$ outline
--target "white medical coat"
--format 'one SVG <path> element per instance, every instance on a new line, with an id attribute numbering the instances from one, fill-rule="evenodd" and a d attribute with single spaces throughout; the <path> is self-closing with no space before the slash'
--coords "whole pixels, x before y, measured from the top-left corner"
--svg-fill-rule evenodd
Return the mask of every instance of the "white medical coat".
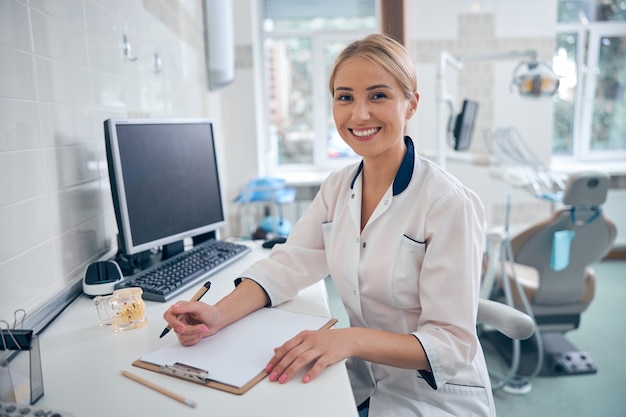
<path id="1" fill-rule="evenodd" d="M 476 333 L 476 321 L 483 243 L 484 209 L 478 197 L 454 178 L 429 161 L 416 155 L 411 139 L 406 136 L 407 153 L 393 183 L 381 200 L 361 233 L 360 228 L 362 184 L 361 164 L 352 165 L 330 175 L 323 183 L 315 199 L 294 227 L 286 243 L 275 247 L 267 258 L 256 263 L 242 274 L 260 284 L 268 294 L 272 305 L 277 305 L 293 297 L 300 290 L 330 274 L 347 310 L 351 325 L 416 336 L 425 350 L 432 372 L 408 370 L 373 363 L 350 357 L 347 362 L 356 404 L 370 398 L 370 417 L 387 416 L 495 416 L 495 409 L 484 356 Z"/>

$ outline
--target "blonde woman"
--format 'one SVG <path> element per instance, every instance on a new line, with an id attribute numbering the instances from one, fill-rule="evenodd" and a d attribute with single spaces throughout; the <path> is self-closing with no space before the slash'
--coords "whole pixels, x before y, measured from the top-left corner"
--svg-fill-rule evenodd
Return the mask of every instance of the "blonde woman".
<path id="1" fill-rule="evenodd" d="M 496 416 L 484 355 L 475 332 L 482 253 L 484 210 L 477 196 L 446 172 L 416 154 L 412 139 L 404 135 L 406 122 L 416 113 L 419 97 L 413 61 L 404 47 L 387 36 L 373 34 L 348 46 L 337 59 L 329 80 L 334 119 L 340 136 L 363 160 L 331 174 L 321 185 L 319 193 L 293 229 L 286 243 L 275 247 L 267 259 L 259 261 L 243 273 L 241 285 L 213 307 L 200 302 L 177 302 L 163 315 L 183 345 L 192 345 L 253 311 L 268 305 L 275 306 L 295 296 L 298 291 L 330 275 L 348 312 L 351 327 L 301 333 L 278 348 L 266 367 L 271 382 L 286 383 L 303 368 L 302 383 L 313 381 L 327 366 L 346 359 L 356 402 L 361 416 Z"/>

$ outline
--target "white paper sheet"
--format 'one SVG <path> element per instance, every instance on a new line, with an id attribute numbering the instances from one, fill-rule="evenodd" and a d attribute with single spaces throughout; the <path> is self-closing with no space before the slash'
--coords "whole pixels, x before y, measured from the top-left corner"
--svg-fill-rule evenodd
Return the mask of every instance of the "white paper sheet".
<path id="1" fill-rule="evenodd" d="M 263 308 L 251 314 L 223 329 L 215 335 L 202 339 L 196 346 L 184 347 L 176 341 L 142 357 L 142 361 L 160 366 L 171 365 L 178 362 L 208 371 L 210 379 L 240 388 L 261 372 L 265 367 L 273 355 L 273 350 L 303 330 L 316 330 L 322 328 L 330 319 L 320 317 L 290 312 L 273 308 Z"/>

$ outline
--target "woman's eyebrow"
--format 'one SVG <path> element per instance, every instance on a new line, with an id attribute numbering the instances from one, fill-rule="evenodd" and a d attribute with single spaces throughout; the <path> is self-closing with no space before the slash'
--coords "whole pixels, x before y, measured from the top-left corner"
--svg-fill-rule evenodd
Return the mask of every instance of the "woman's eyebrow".
<path id="1" fill-rule="evenodd" d="M 381 88 L 391 89 L 391 86 L 384 84 L 375 84 L 377 85 L 373 85 L 366 88 L 367 91 L 369 91 Z"/>
<path id="2" fill-rule="evenodd" d="M 375 84 L 377 85 L 373 85 L 366 88 L 366 91 L 369 91 L 382 88 L 387 89 L 391 89 L 391 86 L 384 84 Z M 334 92 L 341 91 L 354 91 L 354 89 L 350 87 L 347 87 L 339 86 L 335 88 Z"/>

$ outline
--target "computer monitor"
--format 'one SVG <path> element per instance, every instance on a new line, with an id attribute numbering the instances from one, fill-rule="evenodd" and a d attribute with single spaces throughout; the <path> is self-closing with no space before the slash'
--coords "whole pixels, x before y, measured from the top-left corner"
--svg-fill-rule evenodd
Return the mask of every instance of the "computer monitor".
<path id="1" fill-rule="evenodd" d="M 454 140 L 454 150 L 465 150 L 470 147 L 472 138 L 473 131 L 478 109 L 478 103 L 474 101 L 465 99 L 463 103 L 462 110 L 457 116 L 453 132 Z"/>
<path id="2" fill-rule="evenodd" d="M 109 119 L 104 122 L 106 151 L 114 210 L 118 228 L 120 251 L 128 256 L 152 249 L 162 247 L 165 258 L 176 253 L 167 254 L 166 248 L 170 248 L 170 252 L 181 252 L 185 238 L 215 233 L 218 229 L 226 224 L 216 153 L 213 123 L 205 119 Z"/>

